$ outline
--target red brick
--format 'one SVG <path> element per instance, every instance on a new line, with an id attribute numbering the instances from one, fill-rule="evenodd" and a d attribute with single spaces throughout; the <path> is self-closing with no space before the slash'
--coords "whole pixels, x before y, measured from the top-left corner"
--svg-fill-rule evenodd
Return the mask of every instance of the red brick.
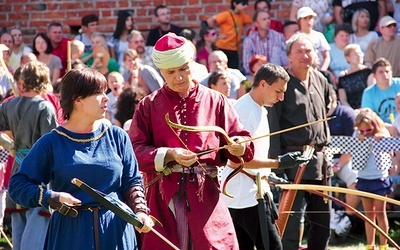
<path id="1" fill-rule="evenodd" d="M 95 7 L 96 9 L 103 8 L 116 8 L 116 1 L 107 1 L 103 2 L 97 2 L 95 3 Z"/>
<path id="2" fill-rule="evenodd" d="M 186 7 L 188 8 L 183 8 L 183 13 L 186 14 L 193 14 L 202 13 L 202 8 L 200 7 Z"/>
<path id="3" fill-rule="evenodd" d="M 35 28 L 43 26 L 44 27 L 48 25 L 49 23 L 49 21 L 41 20 L 35 20 L 37 21 L 32 21 L 30 22 L 30 26 L 31 28 Z"/>
<path id="4" fill-rule="evenodd" d="M 9 5 L 1 4 L 0 7 L 0 12 L 7 12 L 11 11 L 12 7 L 13 6 Z M 22 6 L 21 4 L 17 5 L 22 7 Z M 3 20 L 5 19 L 0 19 Z"/>
<path id="5" fill-rule="evenodd" d="M 60 8 L 60 4 L 55 4 L 51 3 L 53 4 L 47 4 L 47 9 L 50 11 L 59 10 Z"/>
<path id="6" fill-rule="evenodd" d="M 85 1 L 83 2 L 82 3 L 82 7 L 85 9 L 93 9 L 94 7 L 94 1 Z"/>
<path id="7" fill-rule="evenodd" d="M 81 9 L 82 6 L 81 5 L 79 2 L 68 2 L 64 3 L 61 3 L 60 6 L 60 10 L 70 11 L 77 10 Z"/>
<path id="8" fill-rule="evenodd" d="M 65 12 L 44 12 L 43 14 L 43 18 L 47 19 L 56 20 L 60 21 L 65 18 Z"/>

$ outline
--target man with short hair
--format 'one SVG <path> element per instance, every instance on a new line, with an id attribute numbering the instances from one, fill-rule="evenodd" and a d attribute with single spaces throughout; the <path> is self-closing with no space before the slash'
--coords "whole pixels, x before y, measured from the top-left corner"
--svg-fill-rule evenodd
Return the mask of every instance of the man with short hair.
<path id="1" fill-rule="evenodd" d="M 229 77 L 229 81 L 231 85 L 231 89 L 230 94 L 228 98 L 237 99 L 246 93 L 241 87 L 243 82 L 247 80 L 245 76 L 237 69 L 233 69 L 228 67 L 228 57 L 222 50 L 216 50 L 210 53 L 208 61 L 209 61 L 210 75 L 201 81 L 201 85 L 208 86 L 208 80 L 211 74 L 212 73 L 218 71 L 226 71 Z"/>
<path id="2" fill-rule="evenodd" d="M 297 22 L 293 21 L 286 21 L 284 24 L 283 28 L 283 32 L 285 39 L 285 41 L 289 40 L 291 37 L 299 31 L 299 26 Z"/>
<path id="3" fill-rule="evenodd" d="M 385 16 L 379 21 L 379 25 L 382 36 L 381 37 L 370 42 L 367 48 L 365 56 L 365 64 L 370 67 L 371 67 L 375 60 L 381 57 L 385 58 L 389 61 L 393 68 L 393 76 L 397 77 L 400 76 L 400 39 L 397 35 L 397 29 L 396 31 L 397 23 L 393 18 L 389 16 Z"/>
<path id="4" fill-rule="evenodd" d="M 287 43 L 286 51 L 292 66 L 288 71 L 290 77 L 285 94 L 285 99 L 277 103 L 267 111 L 271 132 L 273 132 L 326 118 L 327 111 L 330 104 L 329 94 L 331 90 L 326 78 L 313 67 L 313 61 L 316 53 L 312 41 L 304 34 L 295 34 Z M 300 183 L 307 184 L 327 185 L 332 172 L 324 152 L 324 146 L 328 144 L 330 135 L 327 122 L 321 122 L 314 125 L 281 134 L 277 137 L 271 137 L 271 147 L 269 152 L 271 159 L 285 153 L 301 150 L 304 145 L 313 145 L 315 149 L 313 157 L 305 167 L 304 173 Z M 304 197 L 307 204 L 306 211 L 310 226 L 308 234 L 308 249 L 327 249 L 330 232 L 329 226 L 330 222 L 330 204 L 324 201 L 322 197 L 302 191 L 297 191 L 291 211 L 299 211 Z M 290 216 L 282 240 L 284 250 L 297 250 L 299 243 L 300 215 Z M 294 168 L 284 170 L 290 181 L 294 180 L 299 168 Z"/>
<path id="5" fill-rule="evenodd" d="M 155 16 L 155 21 L 159 23 L 159 26 L 154 28 L 149 31 L 148 37 L 146 42 L 146 46 L 154 46 L 157 40 L 167 33 L 171 32 L 176 34 L 180 34 L 180 32 L 184 29 L 171 23 L 171 10 L 165 5 L 159 5 L 155 8 L 154 12 Z"/>
<path id="6" fill-rule="evenodd" d="M 51 42 L 52 48 L 53 48 L 51 52 L 54 55 L 58 56 L 61 60 L 62 64 L 62 68 L 60 73 L 60 77 L 63 77 L 66 72 L 68 56 L 67 53 L 68 49 L 67 48 L 69 39 L 63 37 L 63 28 L 61 24 L 56 22 L 51 22 L 48 26 L 47 31 L 47 35 L 49 38 Z"/>
<path id="7" fill-rule="evenodd" d="M 392 78 L 392 68 L 390 63 L 387 59 L 383 58 L 378 58 L 374 63 L 372 67 L 372 73 L 377 83 L 366 88 L 363 93 L 362 98 L 361 104 L 361 108 L 369 108 L 375 112 L 385 123 L 392 123 L 397 114 L 396 110 L 395 97 L 397 93 L 400 93 L 400 78 Z"/>
<path id="8" fill-rule="evenodd" d="M 147 198 L 151 214 L 157 218 L 162 218 L 164 226 L 156 229 L 163 235 L 181 249 L 239 249 L 232 220 L 227 207 L 218 188 L 217 171 L 217 166 L 222 166 L 226 164 L 227 159 L 237 163 L 241 156 L 246 163 L 253 158 L 254 148 L 252 143 L 238 143 L 249 139 L 249 132 L 245 131 L 240 123 L 237 114 L 222 94 L 199 84 L 192 76 L 192 62 L 194 58 L 194 52 L 188 40 L 175 34 L 169 33 L 160 38 L 154 47 L 153 54 L 154 63 L 160 70 L 166 82 L 162 88 L 145 97 L 138 105 L 134 115 L 129 133 L 140 168 L 146 179 L 154 182 L 148 187 Z M 213 132 L 191 132 L 180 129 L 175 129 L 166 122 L 166 114 L 173 123 L 192 126 L 218 126 L 226 131 L 226 136 Z M 168 249 L 168 245 L 154 234 L 142 235 L 142 250 Z M 226 149 L 213 151 L 207 154 L 198 155 L 201 151 L 219 147 L 225 144 L 229 141 Z"/>
<path id="9" fill-rule="evenodd" d="M 268 183 L 266 180 L 271 173 L 271 168 L 278 169 L 282 169 L 291 168 L 308 160 L 301 156 L 301 152 L 292 152 L 279 157 L 279 159 L 269 159 L 268 154 L 270 143 L 270 137 L 265 137 L 258 140 L 254 141 L 255 153 L 253 160 L 245 164 L 243 171 L 232 178 L 226 185 L 227 192 L 233 195 L 233 198 L 224 196 L 235 226 L 236 233 L 238 237 L 239 247 L 242 250 L 251 250 L 255 249 L 262 250 L 282 250 L 282 244 L 275 225 L 275 220 L 272 216 L 270 209 L 273 205 L 272 194 Z M 266 107 L 270 107 L 283 100 L 289 78 L 289 76 L 284 68 L 270 63 L 263 65 L 255 75 L 253 85 L 249 93 L 243 96 L 234 103 L 233 107 L 238 112 L 240 120 L 244 126 L 250 133 L 253 139 L 270 133 Z M 262 217 L 259 214 L 256 197 L 257 190 L 254 179 L 258 172 L 262 178 L 263 195 L 266 202 L 266 216 Z M 221 183 L 225 182 L 228 175 L 233 172 L 236 165 L 228 161 L 227 165 L 224 169 L 221 175 Z M 263 237 L 269 237 L 269 242 L 268 246 L 263 244 Z M 266 225 L 267 231 L 262 231 L 261 223 Z M 260 219 L 265 217 L 265 221 Z"/>
<path id="10" fill-rule="evenodd" d="M 92 33 L 93 35 L 96 31 L 97 33 L 99 19 L 97 15 L 93 14 L 88 14 L 90 15 L 86 15 L 81 19 L 82 31 L 79 35 L 76 36 L 74 40 L 78 40 L 84 43 L 85 47 L 84 51 L 85 53 L 87 52 L 91 53 L 93 51 L 91 39 Z"/>
<path id="11" fill-rule="evenodd" d="M 269 13 L 271 9 L 271 4 L 269 0 L 258 0 L 254 3 L 254 7 L 255 11 L 265 10 L 268 14 Z M 271 19 L 270 22 L 270 26 L 269 28 L 278 32 L 283 33 L 283 25 L 281 21 Z"/>
<path id="12" fill-rule="evenodd" d="M 270 17 L 268 12 L 264 10 L 259 10 L 254 14 L 253 18 L 253 22 L 257 30 L 253 32 L 248 36 L 244 39 L 243 46 L 243 66 L 247 74 L 250 74 L 249 62 L 253 56 L 257 54 L 266 56 L 268 62 L 284 67 L 288 65 L 288 61 L 287 57 L 285 53 L 285 46 L 286 46 L 283 34 L 276 31 L 270 29 Z"/>
<path id="13" fill-rule="evenodd" d="M 135 49 L 139 57 L 140 61 L 141 64 L 150 66 L 158 70 L 155 66 L 152 59 L 152 46 L 146 46 L 145 43 L 144 38 L 141 32 L 137 30 L 132 30 L 128 36 L 127 38 L 128 42 L 129 49 Z"/>

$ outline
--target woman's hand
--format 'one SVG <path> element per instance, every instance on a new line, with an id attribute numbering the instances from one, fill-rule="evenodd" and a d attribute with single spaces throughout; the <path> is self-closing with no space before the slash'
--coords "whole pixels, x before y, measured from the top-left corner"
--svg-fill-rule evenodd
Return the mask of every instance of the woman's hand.
<path id="1" fill-rule="evenodd" d="M 141 212 L 137 212 L 136 214 L 139 218 L 143 224 L 143 227 L 141 228 L 135 227 L 138 232 L 141 233 L 145 233 L 149 232 L 154 225 L 154 223 L 150 216 L 145 213 Z"/>
<path id="2" fill-rule="evenodd" d="M 74 197 L 70 194 L 65 192 L 51 192 L 53 193 L 57 193 L 54 195 L 58 195 L 58 202 L 63 203 L 70 206 L 79 206 L 83 203 L 80 200 Z"/>

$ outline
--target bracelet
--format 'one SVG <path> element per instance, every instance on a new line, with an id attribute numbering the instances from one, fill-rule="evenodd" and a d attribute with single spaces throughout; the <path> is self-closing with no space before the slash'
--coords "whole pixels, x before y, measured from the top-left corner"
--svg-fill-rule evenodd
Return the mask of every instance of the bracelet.
<path id="1" fill-rule="evenodd" d="M 42 202 L 43 200 L 43 195 L 44 191 L 43 186 L 39 185 L 38 184 L 39 191 L 40 189 L 38 204 L 41 204 L 39 205 L 43 206 Z"/>

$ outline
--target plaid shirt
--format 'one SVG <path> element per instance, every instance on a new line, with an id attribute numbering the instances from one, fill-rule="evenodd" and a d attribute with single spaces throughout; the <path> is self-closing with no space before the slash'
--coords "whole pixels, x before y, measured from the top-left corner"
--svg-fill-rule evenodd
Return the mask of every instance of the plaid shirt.
<path id="1" fill-rule="evenodd" d="M 280 33 L 273 30 L 269 30 L 267 38 L 262 39 L 257 31 L 253 32 L 244 39 L 243 46 L 243 65 L 246 73 L 250 73 L 249 65 L 248 65 L 252 57 L 257 54 L 264 55 L 267 57 L 267 61 L 281 66 L 285 66 L 288 65 L 288 59 L 286 53 L 286 45 L 285 40 L 283 34 Z"/>

